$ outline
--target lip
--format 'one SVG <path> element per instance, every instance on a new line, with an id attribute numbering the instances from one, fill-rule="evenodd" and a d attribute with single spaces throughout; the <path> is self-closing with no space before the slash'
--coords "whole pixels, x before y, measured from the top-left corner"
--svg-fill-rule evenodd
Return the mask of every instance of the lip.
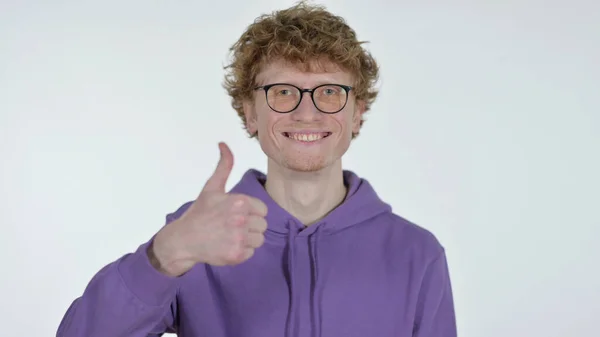
<path id="1" fill-rule="evenodd" d="M 301 134 L 320 133 L 331 133 L 330 131 L 321 129 L 304 129 L 300 130 L 286 130 L 281 133 L 297 133 Z"/>

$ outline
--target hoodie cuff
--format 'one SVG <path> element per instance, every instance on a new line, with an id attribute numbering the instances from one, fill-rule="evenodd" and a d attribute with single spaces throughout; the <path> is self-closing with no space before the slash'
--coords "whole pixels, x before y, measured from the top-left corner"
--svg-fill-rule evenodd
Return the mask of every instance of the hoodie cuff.
<path id="1" fill-rule="evenodd" d="M 178 283 L 178 277 L 171 277 L 160 272 L 150 263 L 147 250 L 152 241 L 149 241 L 139 247 L 135 253 L 129 254 L 122 258 L 118 264 L 117 268 L 125 285 L 140 301 L 149 306 L 161 306 L 168 305 L 175 299 Z"/>

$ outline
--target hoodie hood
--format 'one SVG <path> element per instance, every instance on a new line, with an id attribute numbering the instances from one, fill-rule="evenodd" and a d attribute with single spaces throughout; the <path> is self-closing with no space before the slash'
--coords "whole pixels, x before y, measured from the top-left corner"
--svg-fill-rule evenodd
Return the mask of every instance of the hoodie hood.
<path id="1" fill-rule="evenodd" d="M 318 222 L 308 227 L 306 234 L 310 234 L 321 225 L 323 234 L 331 234 L 366 221 L 383 213 L 388 213 L 392 211 L 391 206 L 380 199 L 368 181 L 360 177 L 352 171 L 344 170 L 343 175 L 344 182 L 348 189 L 347 194 L 343 202 Z M 268 230 L 281 234 L 287 234 L 290 229 L 290 223 L 294 223 L 299 227 L 303 227 L 300 221 L 275 202 L 267 192 L 264 186 L 266 175 L 255 169 L 250 169 L 244 174 L 239 182 L 229 192 L 244 194 L 254 197 L 264 202 L 268 209 L 266 219 L 268 223 Z"/>

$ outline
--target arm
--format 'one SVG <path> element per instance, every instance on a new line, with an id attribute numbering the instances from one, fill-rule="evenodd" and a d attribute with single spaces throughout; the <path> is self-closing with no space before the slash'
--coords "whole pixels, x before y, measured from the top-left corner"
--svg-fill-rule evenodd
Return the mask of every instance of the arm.
<path id="1" fill-rule="evenodd" d="M 147 251 L 153 240 L 140 246 L 136 252 L 126 255 L 106 266 L 95 275 L 86 288 L 82 296 L 76 299 L 68 309 L 59 326 L 56 337 L 85 337 L 108 336 L 139 337 L 160 336 L 166 332 L 175 332 L 176 312 L 176 297 L 178 282 L 177 278 L 165 275 L 158 271 L 150 262 Z"/>
<path id="2" fill-rule="evenodd" d="M 420 290 L 413 333 L 413 337 L 457 337 L 457 331 L 452 291 L 446 257 L 443 250 L 437 258 L 430 263 L 425 273 Z"/>

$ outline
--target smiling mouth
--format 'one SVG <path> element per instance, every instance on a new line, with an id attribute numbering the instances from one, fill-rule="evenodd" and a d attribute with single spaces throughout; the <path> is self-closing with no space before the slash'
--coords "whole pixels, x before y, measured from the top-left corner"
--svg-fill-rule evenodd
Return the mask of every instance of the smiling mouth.
<path id="1" fill-rule="evenodd" d="M 315 142 L 327 137 L 331 135 L 333 133 L 329 132 L 313 132 L 309 133 L 303 132 L 304 133 L 288 132 L 283 132 L 283 135 L 288 138 L 298 141 L 303 142 Z"/>

